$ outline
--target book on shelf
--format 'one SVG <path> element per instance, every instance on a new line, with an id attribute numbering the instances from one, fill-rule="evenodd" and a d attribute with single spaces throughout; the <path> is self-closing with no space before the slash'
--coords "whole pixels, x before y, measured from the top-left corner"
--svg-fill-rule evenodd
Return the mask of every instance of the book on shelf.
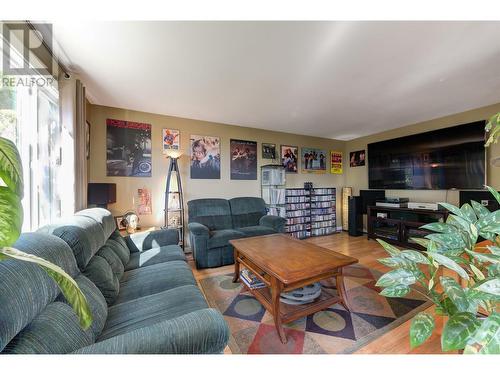
<path id="1" fill-rule="evenodd" d="M 263 282 L 250 271 L 246 269 L 243 269 L 240 273 L 240 279 L 251 289 L 255 289 L 262 288 L 266 286 Z"/>

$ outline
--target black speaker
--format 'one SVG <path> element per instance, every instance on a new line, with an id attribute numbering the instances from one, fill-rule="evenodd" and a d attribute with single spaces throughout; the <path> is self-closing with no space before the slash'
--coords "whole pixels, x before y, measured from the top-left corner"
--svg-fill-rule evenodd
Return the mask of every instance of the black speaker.
<path id="1" fill-rule="evenodd" d="M 350 196 L 348 202 L 348 232 L 350 236 L 361 236 L 363 233 L 363 226 L 362 203 L 362 198 L 359 196 Z"/>
<path id="2" fill-rule="evenodd" d="M 459 193 L 459 200 L 460 208 L 464 203 L 469 203 L 473 200 L 483 205 L 492 212 L 498 210 L 500 206 L 496 200 L 491 193 L 487 190 L 461 190 Z"/>
<path id="3" fill-rule="evenodd" d="M 88 197 L 88 205 L 95 205 L 99 207 L 107 208 L 107 204 L 116 202 L 116 183 L 88 183 L 88 189 L 87 193 Z"/>

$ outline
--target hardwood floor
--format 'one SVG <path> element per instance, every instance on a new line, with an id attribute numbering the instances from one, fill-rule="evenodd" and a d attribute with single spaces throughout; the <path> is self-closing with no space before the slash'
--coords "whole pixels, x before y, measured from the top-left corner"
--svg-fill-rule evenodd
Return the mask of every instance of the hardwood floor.
<path id="1" fill-rule="evenodd" d="M 417 349 L 410 349 L 409 338 L 409 333 L 410 321 L 406 322 L 385 334 L 357 351 L 356 354 L 442 354 L 440 347 L 440 336 L 436 333 L 441 331 L 443 326 L 443 319 L 439 316 L 436 320 L 436 328 L 434 333 L 428 341 Z M 304 240 L 315 244 L 359 259 L 359 263 L 369 268 L 376 269 L 385 272 L 390 270 L 376 260 L 380 258 L 387 257 L 387 253 L 383 249 L 375 240 L 367 240 L 366 235 L 358 237 L 350 237 L 345 231 L 334 235 L 312 238 Z M 189 262 L 193 269 L 196 280 L 210 276 L 230 273 L 234 270 L 234 265 L 210 269 L 197 270 L 194 266 L 194 262 L 191 259 Z M 431 307 L 425 311 L 432 312 L 435 308 Z M 225 353 L 231 353 L 227 349 Z"/>

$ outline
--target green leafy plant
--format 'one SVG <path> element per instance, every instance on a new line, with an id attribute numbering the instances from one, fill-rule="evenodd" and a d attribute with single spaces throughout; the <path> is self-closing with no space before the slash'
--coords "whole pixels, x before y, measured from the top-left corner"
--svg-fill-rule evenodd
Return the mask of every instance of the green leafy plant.
<path id="1" fill-rule="evenodd" d="M 7 259 L 14 259 L 21 261 L 33 263 L 41 267 L 58 285 L 66 299 L 72 307 L 79 318 L 80 324 L 84 329 L 89 328 L 92 322 L 92 315 L 87 300 L 74 280 L 60 267 L 44 259 L 21 251 L 11 247 L 20 235 L 23 221 L 23 210 L 21 202 L 23 195 L 23 179 L 22 166 L 19 154 L 15 145 L 10 140 L 0 137 L 0 257 L 0 261 Z"/>
<path id="2" fill-rule="evenodd" d="M 384 289 L 379 293 L 388 297 L 403 297 L 410 292 L 410 286 L 417 285 L 413 290 L 423 295 L 436 306 L 435 313 L 449 317 L 442 332 L 441 339 L 441 346 L 444 351 L 462 350 L 466 353 L 500 353 L 500 314 L 497 309 L 500 297 L 500 209 L 492 213 L 478 202 L 472 202 L 472 206 L 467 203 L 460 208 L 447 203 L 439 203 L 450 212 L 446 221 L 427 224 L 421 227 L 434 233 L 429 234 L 424 238 L 412 238 L 413 241 L 423 246 L 427 251 L 401 250 L 383 240 L 377 240 L 391 257 L 378 260 L 383 264 L 394 269 L 379 278 L 376 285 Z M 426 341 L 431 335 L 435 327 L 434 316 L 425 312 L 421 312 L 412 319 L 410 330 L 410 347 L 417 347 Z M 480 236 L 491 241 L 493 245 L 480 248 L 476 245 Z M 442 269 L 452 270 L 457 277 L 442 276 Z M 488 188 L 500 204 L 500 195 L 496 190 Z"/>
<path id="3" fill-rule="evenodd" d="M 485 147 L 489 147 L 492 143 L 497 143 L 499 138 L 500 138 L 500 113 L 497 113 L 489 119 L 485 129 L 486 130 L 488 134 L 488 138 L 485 144 Z"/>

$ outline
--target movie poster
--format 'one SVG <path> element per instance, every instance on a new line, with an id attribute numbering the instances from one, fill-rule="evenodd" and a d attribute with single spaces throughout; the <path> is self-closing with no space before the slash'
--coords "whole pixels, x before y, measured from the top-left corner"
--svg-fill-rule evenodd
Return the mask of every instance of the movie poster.
<path id="1" fill-rule="evenodd" d="M 152 166 L 151 155 L 151 125 L 143 123 L 125 121 L 113 119 L 106 119 L 107 131 L 107 159 L 106 163 L 107 167 L 107 176 L 151 177 Z"/>
<path id="2" fill-rule="evenodd" d="M 180 134 L 179 130 L 171 129 L 162 129 L 163 150 L 163 154 L 166 154 L 171 150 L 177 151 L 180 150 Z"/>
<path id="3" fill-rule="evenodd" d="M 264 143 L 262 143 L 262 158 L 265 159 L 276 159 L 276 144 Z"/>
<path id="4" fill-rule="evenodd" d="M 298 146 L 281 145 L 280 148 L 281 162 L 285 169 L 286 173 L 298 173 Z"/>
<path id="5" fill-rule="evenodd" d="M 362 150 L 358 151 L 350 152 L 350 167 L 354 167 L 363 166 L 365 165 L 365 150 Z"/>
<path id="6" fill-rule="evenodd" d="M 257 142 L 252 141 L 238 140 L 230 139 L 230 152 L 231 156 L 230 165 L 231 180 L 257 180 Z"/>
<path id="7" fill-rule="evenodd" d="M 190 171 L 190 175 L 192 179 L 220 179 L 220 138 L 212 136 L 190 135 L 191 152 Z"/>
<path id="8" fill-rule="evenodd" d="M 145 188 L 139 188 L 137 192 L 137 214 L 140 215 L 148 215 L 152 214 L 151 195 L 151 193 L 149 189 Z"/>
<path id="9" fill-rule="evenodd" d="M 342 156 L 342 152 L 336 151 L 330 151 L 330 167 L 331 165 L 330 172 L 333 174 L 342 174 L 343 172 Z"/>
<path id="10" fill-rule="evenodd" d="M 326 173 L 327 155 L 328 157 L 327 151 L 315 148 L 301 147 L 301 164 L 303 173 Z"/>

